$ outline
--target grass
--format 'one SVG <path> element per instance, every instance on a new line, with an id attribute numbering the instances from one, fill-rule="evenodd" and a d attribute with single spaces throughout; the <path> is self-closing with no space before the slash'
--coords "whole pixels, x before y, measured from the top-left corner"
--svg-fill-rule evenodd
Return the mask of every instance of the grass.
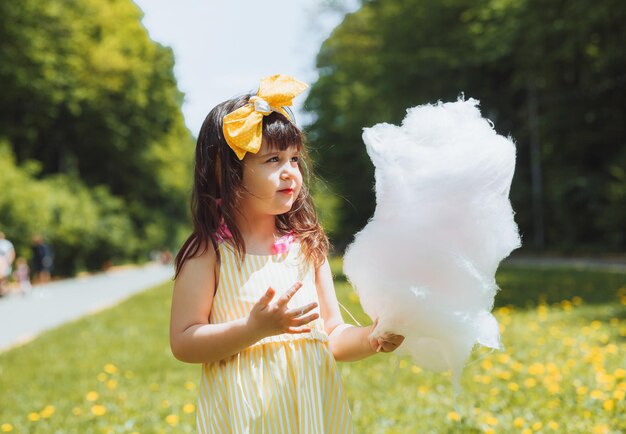
<path id="1" fill-rule="evenodd" d="M 475 351 L 462 377 L 463 390 L 456 403 L 448 375 L 431 373 L 414 366 L 409 359 L 385 354 L 354 363 L 339 364 L 352 410 L 356 433 L 564 433 L 616 433 L 626 431 L 626 277 L 622 274 L 575 271 L 565 269 L 545 270 L 526 268 L 504 268 L 499 271 L 497 281 L 503 289 L 497 298 L 495 314 L 500 323 L 506 351 L 500 352 Z M 171 283 L 144 292 L 111 309 L 52 330 L 25 346 L 0 354 L 0 432 L 33 433 L 175 433 L 195 432 L 194 416 L 199 366 L 180 363 L 172 357 L 167 343 Z M 340 272 L 340 258 L 331 264 L 337 276 L 336 289 L 341 302 L 364 324 L 370 322 L 360 309 L 356 297 Z"/>

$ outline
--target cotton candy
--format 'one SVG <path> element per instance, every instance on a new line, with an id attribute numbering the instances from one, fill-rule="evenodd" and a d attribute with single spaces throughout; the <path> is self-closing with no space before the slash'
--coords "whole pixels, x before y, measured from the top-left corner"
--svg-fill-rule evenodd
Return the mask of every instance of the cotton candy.
<path id="1" fill-rule="evenodd" d="M 344 272 L 358 293 L 362 307 L 372 320 L 379 319 L 373 334 L 377 337 L 388 332 L 405 336 L 405 340 L 396 352 L 401 355 L 411 355 L 417 365 L 437 372 L 450 370 L 456 383 L 475 344 L 495 349 L 502 349 L 498 324 L 491 312 L 498 287 L 494 278 L 499 262 L 520 246 L 520 239 L 508 196 L 515 167 L 515 146 L 512 139 L 497 134 L 491 122 L 481 116 L 476 99 L 460 99 L 456 102 L 417 106 L 409 109 L 400 127 L 384 123 L 364 129 L 363 138 L 368 153 L 375 167 L 376 210 L 368 223 L 356 236 L 344 255 Z"/>

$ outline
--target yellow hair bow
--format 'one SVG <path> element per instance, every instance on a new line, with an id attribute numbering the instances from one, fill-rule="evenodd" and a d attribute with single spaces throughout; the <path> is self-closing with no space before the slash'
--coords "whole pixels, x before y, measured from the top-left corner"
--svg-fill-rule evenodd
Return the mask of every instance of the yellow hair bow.
<path id="1" fill-rule="evenodd" d="M 262 137 L 262 124 L 263 116 L 269 115 L 273 110 L 285 115 L 289 120 L 293 120 L 282 107 L 292 105 L 293 98 L 309 87 L 305 84 L 287 75 L 276 74 L 261 80 L 260 86 L 256 96 L 251 97 L 249 103 L 225 116 L 223 122 L 223 131 L 225 139 L 240 160 L 244 158 L 246 152 L 257 153 L 261 147 Z"/>

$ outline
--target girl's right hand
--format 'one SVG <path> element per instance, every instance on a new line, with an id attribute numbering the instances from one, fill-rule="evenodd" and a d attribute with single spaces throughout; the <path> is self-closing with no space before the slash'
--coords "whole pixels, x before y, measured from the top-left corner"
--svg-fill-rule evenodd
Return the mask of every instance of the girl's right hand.
<path id="1" fill-rule="evenodd" d="M 305 315 L 319 305 L 314 302 L 302 307 L 290 309 L 286 306 L 293 296 L 302 286 L 302 282 L 297 282 L 274 303 L 270 303 L 275 294 L 275 290 L 270 286 L 266 292 L 253 307 L 248 317 L 248 323 L 253 331 L 264 337 L 286 333 L 291 333 L 293 334 L 310 332 L 310 328 L 305 325 L 319 317 L 318 312 Z"/>

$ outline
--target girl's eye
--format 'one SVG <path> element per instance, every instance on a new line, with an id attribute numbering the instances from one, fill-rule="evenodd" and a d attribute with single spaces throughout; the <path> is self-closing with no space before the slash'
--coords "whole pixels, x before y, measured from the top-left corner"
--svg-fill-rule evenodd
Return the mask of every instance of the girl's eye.
<path id="1" fill-rule="evenodd" d="M 279 161 L 279 157 L 277 156 L 273 156 L 275 157 L 272 157 L 266 161 L 268 163 L 277 162 Z M 292 162 L 298 162 L 299 160 L 299 156 L 294 156 L 289 160 Z"/>

